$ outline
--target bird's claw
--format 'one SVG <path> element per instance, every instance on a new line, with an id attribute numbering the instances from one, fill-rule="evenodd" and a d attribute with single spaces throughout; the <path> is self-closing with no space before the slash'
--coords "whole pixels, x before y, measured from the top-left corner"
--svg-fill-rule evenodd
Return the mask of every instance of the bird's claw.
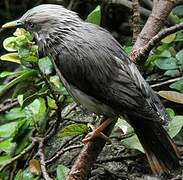
<path id="1" fill-rule="evenodd" d="M 82 141 L 84 144 L 85 144 L 94 139 L 98 137 L 104 139 L 107 143 L 111 144 L 111 142 L 110 138 L 106 136 L 106 135 L 101 132 L 96 131 L 96 129 L 93 125 L 89 124 L 88 126 L 92 129 L 92 132 L 88 133 Z"/>

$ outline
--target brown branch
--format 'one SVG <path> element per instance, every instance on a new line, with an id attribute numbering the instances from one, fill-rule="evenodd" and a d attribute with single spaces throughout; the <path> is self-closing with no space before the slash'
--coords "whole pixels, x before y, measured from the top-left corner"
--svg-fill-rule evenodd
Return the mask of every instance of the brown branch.
<path id="1" fill-rule="evenodd" d="M 153 7 L 152 12 L 147 21 L 144 27 L 139 35 L 135 44 L 133 48 L 133 52 L 131 54 L 131 58 L 135 63 L 136 59 L 137 61 L 136 54 L 139 54 L 140 48 L 144 47 L 161 29 L 166 21 L 171 11 L 175 5 L 177 1 L 175 0 L 154 0 L 153 3 Z"/>
<path id="2" fill-rule="evenodd" d="M 44 147 L 44 139 L 40 139 L 39 142 L 39 149 L 38 153 L 40 157 L 40 163 L 42 174 L 45 180 L 53 180 L 52 177 L 51 179 L 47 171 L 46 166 L 45 160 Z"/>
<path id="3" fill-rule="evenodd" d="M 18 103 L 19 102 L 16 101 L 12 102 L 9 104 L 3 106 L 2 104 L 2 108 L 0 105 L 0 113 L 2 113 L 9 110 L 14 107 L 18 105 Z"/>
<path id="4" fill-rule="evenodd" d="M 140 8 L 139 1 L 137 0 L 132 0 L 133 17 L 133 24 L 132 22 L 133 30 L 133 42 L 135 42 L 140 32 L 140 17 L 139 6 Z"/>
<path id="5" fill-rule="evenodd" d="M 105 144 L 105 140 L 98 138 L 94 139 L 96 140 L 91 141 L 84 146 L 74 164 L 72 167 L 70 172 L 66 180 L 86 180 L 92 167 L 98 156 L 102 150 Z M 108 136 L 111 132 L 116 122 L 116 118 L 111 125 L 107 127 L 103 133 Z M 103 118 L 100 123 L 101 124 L 104 120 Z"/>
<path id="6" fill-rule="evenodd" d="M 60 156 L 64 154 L 65 152 L 75 149 L 84 147 L 83 146 L 83 144 L 78 144 L 80 145 L 75 145 L 67 147 L 68 148 L 61 149 L 58 151 L 56 153 L 52 158 L 48 159 L 45 163 L 47 165 L 54 162 L 55 161 L 60 158 Z"/>
<path id="7" fill-rule="evenodd" d="M 167 28 L 160 32 L 152 38 L 146 43 L 147 44 L 141 47 L 139 47 L 137 51 L 133 51 L 131 55 L 131 59 L 135 62 L 141 60 L 139 61 L 144 62 L 144 60 L 148 57 L 149 53 L 156 44 L 158 43 L 164 38 L 169 35 L 178 31 L 183 30 L 183 23 L 182 23 L 175 25 L 169 28 Z"/>

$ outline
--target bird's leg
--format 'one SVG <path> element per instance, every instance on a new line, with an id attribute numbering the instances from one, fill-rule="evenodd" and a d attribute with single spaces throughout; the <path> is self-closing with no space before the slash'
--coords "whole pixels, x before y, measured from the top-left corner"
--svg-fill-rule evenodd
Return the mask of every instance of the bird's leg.
<path id="1" fill-rule="evenodd" d="M 106 141 L 111 143 L 111 140 L 104 134 L 101 132 L 114 120 L 111 118 L 107 118 L 100 126 L 96 128 L 92 125 L 90 125 L 90 126 L 92 130 L 92 132 L 88 133 L 82 141 L 84 143 L 86 143 L 93 139 L 97 137 L 99 137 L 105 140 L 106 140 Z"/>

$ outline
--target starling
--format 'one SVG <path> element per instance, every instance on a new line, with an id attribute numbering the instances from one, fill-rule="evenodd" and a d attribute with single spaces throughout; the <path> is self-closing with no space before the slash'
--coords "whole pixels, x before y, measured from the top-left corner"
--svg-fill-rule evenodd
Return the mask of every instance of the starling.
<path id="1" fill-rule="evenodd" d="M 113 119 L 121 115 L 126 115 L 130 123 L 138 137 L 143 147 L 153 173 L 159 175 L 163 173 L 167 173 L 172 169 L 179 167 L 179 153 L 174 143 L 164 129 L 162 125 L 166 123 L 169 119 L 164 107 L 155 93 L 143 78 L 134 63 L 132 63 L 117 41 L 112 36 L 108 31 L 96 25 L 85 22 L 79 18 L 77 14 L 59 5 L 45 4 L 33 8 L 28 11 L 18 20 L 7 23 L 1 27 L 6 28 L 22 26 L 28 31 L 32 32 L 39 47 L 39 49 L 45 56 L 49 56 L 53 63 L 57 73 L 67 90 L 77 103 L 82 105 L 90 111 L 103 116 L 107 119 L 101 125 L 84 139 L 85 143 L 100 135 L 101 131 L 110 124 Z"/>

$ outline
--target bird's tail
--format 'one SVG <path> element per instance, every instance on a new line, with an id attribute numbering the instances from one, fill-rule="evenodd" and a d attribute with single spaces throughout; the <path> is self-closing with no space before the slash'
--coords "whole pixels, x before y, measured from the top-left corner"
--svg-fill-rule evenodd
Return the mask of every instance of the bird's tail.
<path id="1" fill-rule="evenodd" d="M 132 127 L 133 126 L 134 130 L 138 137 L 143 147 L 147 157 L 149 163 L 152 170 L 154 174 L 159 175 L 161 174 L 170 172 L 170 170 L 178 168 L 179 164 L 179 157 L 178 149 L 162 126 L 157 122 L 153 122 L 142 120 L 140 122 L 138 121 L 131 122 Z"/>

